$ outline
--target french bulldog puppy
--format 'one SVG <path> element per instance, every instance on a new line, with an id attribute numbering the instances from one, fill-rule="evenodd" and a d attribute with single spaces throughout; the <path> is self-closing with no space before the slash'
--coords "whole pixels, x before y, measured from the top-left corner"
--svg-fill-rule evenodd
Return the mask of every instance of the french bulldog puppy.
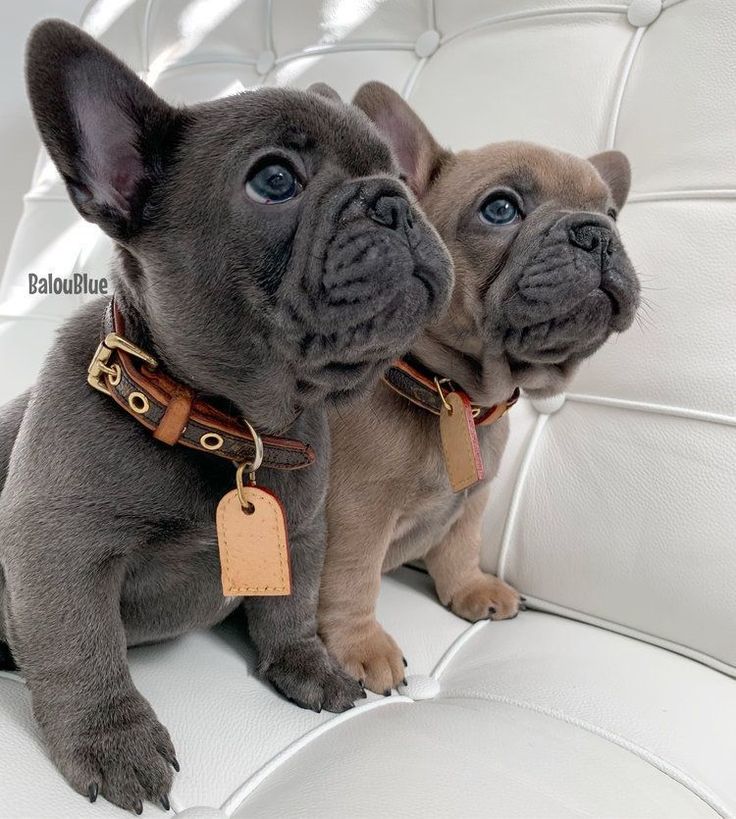
<path id="1" fill-rule="evenodd" d="M 450 307 L 442 319 L 429 325 L 412 349 L 410 362 L 431 386 L 437 376 L 442 393 L 426 390 L 439 407 L 451 390 L 464 390 L 482 419 L 494 404 L 504 409 L 518 387 L 531 396 L 548 396 L 564 389 L 579 362 L 600 347 L 610 334 L 624 331 L 632 322 L 639 303 L 639 284 L 616 229 L 616 216 L 626 199 L 630 183 L 629 163 L 622 153 L 610 151 L 585 159 L 530 144 L 509 141 L 455 154 L 440 147 L 414 112 L 393 90 L 377 82 L 361 87 L 354 103 L 368 113 L 393 146 L 398 161 L 425 211 L 449 249 L 455 265 L 456 281 Z M 438 416 L 415 404 L 421 397 L 410 384 L 401 395 L 382 381 L 369 399 L 331 416 L 333 454 L 328 501 L 328 546 L 320 593 L 319 630 L 329 650 L 352 675 L 374 691 L 387 694 L 406 675 L 401 649 L 375 618 L 381 573 L 423 557 L 441 602 L 469 621 L 515 617 L 521 601 L 515 589 L 479 568 L 481 522 L 489 490 L 507 440 L 508 416 L 476 427 L 486 478 L 463 492 L 452 492 L 443 454 Z"/>
<path id="2" fill-rule="evenodd" d="M 130 678 L 125 647 L 168 638 L 190 629 L 211 626 L 242 605 L 264 676 L 285 696 L 308 708 L 342 711 L 365 692 L 330 657 L 316 633 L 317 596 L 325 541 L 325 502 L 330 449 L 326 405 L 366 393 L 392 358 L 409 348 L 421 325 L 447 307 L 453 275 L 447 252 L 400 179 L 390 151 L 366 116 L 323 86 L 312 92 L 268 88 L 186 108 L 171 108 L 109 52 L 81 31 L 60 21 L 46 21 L 33 30 L 27 50 L 27 86 L 41 137 L 78 211 L 116 240 L 115 303 L 130 342 L 157 359 L 158 373 L 179 385 L 169 407 L 179 411 L 193 391 L 213 412 L 247 420 L 258 434 L 293 438 L 299 453 L 316 452 L 316 463 L 299 472 L 258 469 L 257 482 L 275 493 L 287 509 L 293 593 L 289 596 L 224 597 L 214 518 L 219 499 L 235 486 L 235 466 L 226 458 L 155 440 L 144 424 L 86 382 L 87 368 L 101 337 L 105 300 L 86 305 L 62 328 L 34 387 L 0 413 L 0 641 L 24 674 L 51 757 L 76 791 L 141 813 L 144 799 L 167 804 L 173 769 L 179 770 L 171 738 Z M 108 367 L 100 383 L 110 392 L 121 383 L 120 372 Z M 128 396 L 131 409 L 145 414 L 145 402 Z"/>

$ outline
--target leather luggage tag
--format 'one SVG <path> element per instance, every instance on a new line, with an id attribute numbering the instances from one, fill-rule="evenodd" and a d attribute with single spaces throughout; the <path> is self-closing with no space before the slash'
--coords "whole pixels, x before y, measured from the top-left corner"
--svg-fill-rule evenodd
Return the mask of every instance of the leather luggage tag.
<path id="1" fill-rule="evenodd" d="M 243 486 L 243 501 L 248 505 L 244 510 L 237 488 L 229 492 L 219 502 L 217 510 L 217 526 L 223 591 L 225 596 L 272 596 L 289 595 L 291 591 L 291 581 L 285 513 L 279 499 L 269 491 L 253 485 Z"/>
<path id="2" fill-rule="evenodd" d="M 450 409 L 444 403 L 440 411 L 440 430 L 444 457 L 447 471 L 453 491 L 459 492 L 472 486 L 484 478 L 484 467 L 470 401 L 466 395 L 456 392 L 451 392 L 443 396 Z"/>

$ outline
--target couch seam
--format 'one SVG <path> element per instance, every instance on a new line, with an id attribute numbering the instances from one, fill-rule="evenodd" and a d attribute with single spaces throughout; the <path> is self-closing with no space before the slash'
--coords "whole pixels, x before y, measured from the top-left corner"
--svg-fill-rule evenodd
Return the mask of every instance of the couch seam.
<path id="1" fill-rule="evenodd" d="M 610 408 L 646 413 L 726 425 L 731 426 L 736 425 L 736 416 L 712 412 L 707 410 L 699 410 L 660 403 L 639 401 L 640 400 L 619 399 L 614 397 L 581 393 L 566 393 L 565 400 L 580 403 L 604 406 Z"/>
<path id="2" fill-rule="evenodd" d="M 550 708 L 533 703 L 514 699 L 503 695 L 490 694 L 476 689 L 442 692 L 441 699 L 480 699 L 534 712 L 579 728 L 599 737 L 635 755 L 689 791 L 724 819 L 734 819 L 734 815 L 707 786 L 695 780 L 676 766 L 644 747 L 598 725 Z"/>
<path id="3" fill-rule="evenodd" d="M 429 677 L 439 680 L 459 652 L 472 637 L 489 625 L 491 621 L 487 620 L 483 620 L 475 623 L 466 629 L 452 641 L 430 673 Z"/>
<path id="4" fill-rule="evenodd" d="M 443 45 L 463 36 L 488 27 L 533 19 L 571 15 L 602 14 L 616 14 L 625 15 L 628 10 L 628 6 L 621 4 L 603 4 L 599 3 L 587 6 L 573 7 L 561 7 L 529 9 L 518 12 L 512 12 L 482 19 L 469 26 L 442 37 L 441 44 Z"/>
<path id="5" fill-rule="evenodd" d="M 411 698 L 399 695 L 394 697 L 377 699 L 339 714 L 323 722 L 286 746 L 252 774 L 239 786 L 230 795 L 221 805 L 220 810 L 229 817 L 240 808 L 255 790 L 284 764 L 312 742 L 333 729 L 361 715 L 379 708 L 403 703 L 410 704 L 414 702 Z"/>
<path id="6" fill-rule="evenodd" d="M 644 26 L 637 28 L 628 45 L 625 53 L 622 73 L 613 98 L 613 105 L 606 140 L 606 149 L 613 149 L 615 145 L 617 130 L 626 90 L 636 57 L 643 37 L 648 27 Z"/>
<path id="7" fill-rule="evenodd" d="M 527 592 L 529 606 L 542 613 L 563 618 L 569 621 L 580 623 L 640 642 L 698 663 L 732 680 L 736 675 L 736 667 L 689 646 L 659 637 L 649 632 L 609 620 L 562 604 L 558 604 Z"/>

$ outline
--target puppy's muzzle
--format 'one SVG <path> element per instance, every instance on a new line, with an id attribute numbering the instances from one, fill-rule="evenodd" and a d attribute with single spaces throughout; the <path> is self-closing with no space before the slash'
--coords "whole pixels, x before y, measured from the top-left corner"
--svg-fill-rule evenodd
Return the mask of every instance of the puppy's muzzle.
<path id="1" fill-rule="evenodd" d="M 614 222 L 608 217 L 593 213 L 567 213 L 560 217 L 558 212 L 547 217 L 545 225 L 530 219 L 519 234 L 508 280 L 508 294 L 504 302 L 505 319 L 509 328 L 507 343 L 515 355 L 528 359 L 553 361 L 562 360 L 572 354 L 587 355 L 603 343 L 610 333 L 622 331 L 630 327 L 639 304 L 639 283 L 633 268 L 623 248 Z"/>
<path id="2" fill-rule="evenodd" d="M 414 205 L 405 187 L 394 178 L 378 176 L 351 181 L 336 188 L 321 204 L 317 229 L 307 233 L 309 245 L 302 254 L 307 264 L 301 269 L 299 286 L 284 291 L 285 328 L 299 363 L 301 383 L 305 392 L 344 396 L 365 387 L 392 359 L 404 353 L 424 325 L 446 307 L 454 280 L 451 261 L 437 234 Z"/>
<path id="3" fill-rule="evenodd" d="M 337 228 L 324 253 L 319 288 L 324 305 L 343 325 L 364 322 L 387 313 L 394 314 L 398 324 L 402 323 L 401 313 L 407 309 L 407 293 L 414 291 L 414 307 L 423 304 L 424 318 L 429 316 L 438 298 L 444 299 L 448 277 L 436 250 L 436 243 L 424 225 L 418 224 L 409 201 L 395 183 L 374 179 L 363 182 L 343 208 L 337 222 Z"/>

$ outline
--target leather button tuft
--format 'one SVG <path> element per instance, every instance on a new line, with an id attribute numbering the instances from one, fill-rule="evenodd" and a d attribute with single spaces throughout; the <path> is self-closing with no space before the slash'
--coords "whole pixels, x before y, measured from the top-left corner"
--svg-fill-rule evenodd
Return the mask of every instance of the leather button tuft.
<path id="1" fill-rule="evenodd" d="M 562 393 L 546 398 L 531 399 L 531 403 L 534 409 L 539 413 L 549 415 L 556 413 L 565 404 L 565 394 Z"/>
<path id="2" fill-rule="evenodd" d="M 417 39 L 415 43 L 415 54 L 420 58 L 426 58 L 431 56 L 439 47 L 441 39 L 439 31 L 430 29 L 422 33 Z"/>
<path id="3" fill-rule="evenodd" d="M 400 685 L 397 690 L 401 695 L 406 696 L 416 701 L 427 700 L 436 698 L 440 693 L 440 684 L 435 678 L 425 675 L 409 675 L 407 679 L 406 685 Z"/>
<path id="4" fill-rule="evenodd" d="M 662 10 L 662 0 L 632 0 L 629 6 L 627 13 L 628 21 L 632 26 L 641 27 L 651 25 L 658 17 Z"/>

